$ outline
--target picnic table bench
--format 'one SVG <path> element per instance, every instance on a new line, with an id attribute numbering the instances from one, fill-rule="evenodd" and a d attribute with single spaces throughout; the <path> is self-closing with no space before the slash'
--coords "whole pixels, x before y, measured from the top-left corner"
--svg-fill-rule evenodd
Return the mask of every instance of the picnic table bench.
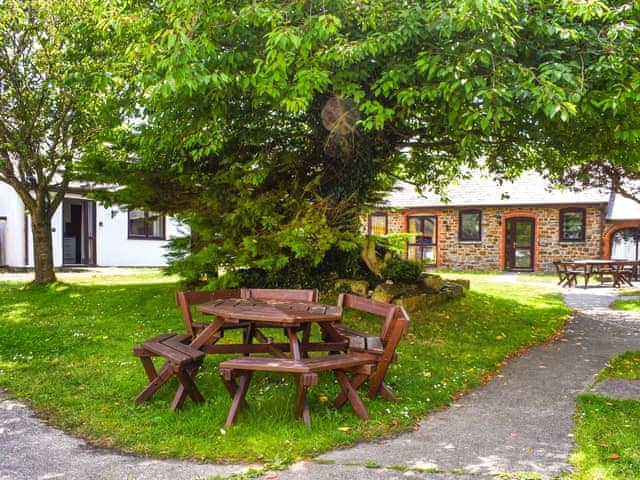
<path id="1" fill-rule="evenodd" d="M 360 372 L 368 375 L 375 360 L 365 354 L 349 353 L 310 358 L 293 359 L 289 358 L 250 357 L 243 357 L 222 361 L 218 370 L 228 390 L 233 396 L 232 402 L 225 425 L 228 427 L 232 425 L 240 408 L 246 406 L 245 396 L 254 371 L 285 373 L 299 375 L 294 410 L 296 416 L 302 418 L 307 425 L 311 426 L 310 412 L 307 400 L 307 391 L 310 386 L 317 385 L 319 372 L 332 371 L 340 385 L 342 393 L 349 401 L 358 417 L 365 419 L 370 419 L 365 406 L 347 374 L 349 372 Z M 239 385 L 235 382 L 235 377 L 240 377 Z"/>
<path id="2" fill-rule="evenodd" d="M 588 287 L 589 280 L 593 277 L 597 277 L 602 284 L 605 278 L 610 277 L 612 282 L 613 287 L 619 288 L 625 286 L 633 286 L 632 280 L 637 277 L 638 266 L 640 262 L 635 261 L 608 259 L 592 259 L 588 260 L 555 261 L 554 264 L 556 268 L 559 279 L 558 284 L 564 287 L 571 287 L 578 284 L 578 276 L 582 276 L 584 289 Z"/>
<path id="3" fill-rule="evenodd" d="M 188 396 L 196 402 L 202 402 L 203 398 L 194 381 L 206 354 L 219 353 L 242 353 L 242 357 L 226 360 L 220 364 L 220 376 L 233 400 L 225 424 L 231 425 L 240 409 L 248 406 L 245 399 L 253 372 L 258 371 L 299 375 L 294 412 L 309 426 L 311 422 L 307 396 L 308 388 L 318 383 L 318 373 L 332 371 L 342 390 L 332 404 L 338 408 L 348 401 L 360 418 L 368 419 L 368 412 L 357 391 L 368 380 L 370 398 L 380 394 L 387 399 L 395 401 L 395 397 L 383 380 L 390 363 L 395 359 L 396 346 L 408 323 L 408 317 L 401 307 L 351 295 L 340 295 L 338 306 L 317 304 L 317 290 L 303 290 L 285 291 L 254 289 L 240 289 L 240 299 L 237 291 L 229 290 L 217 293 L 187 295 L 179 293 L 176 297 L 183 312 L 187 334 L 164 334 L 145 341 L 134 347 L 134 355 L 140 358 L 150 383 L 136 398 L 136 403 L 147 400 L 174 375 L 180 384 L 171 406 L 173 410 L 181 407 Z M 381 333 L 372 335 L 341 324 L 343 307 L 368 312 L 383 318 Z M 225 330 L 240 326 L 243 330 L 242 343 L 218 344 Z M 261 330 L 262 328 L 283 328 L 287 342 L 275 342 Z M 211 316 L 212 322 L 194 322 L 188 303 L 194 303 L 200 312 Z M 311 341 L 310 332 L 313 323 L 321 328 L 321 341 Z M 154 366 L 153 357 L 164 358 L 164 363 L 158 371 Z M 308 356 L 312 353 L 324 352 L 323 356 Z M 253 355 L 268 353 L 270 357 Z"/>
<path id="4" fill-rule="evenodd" d="M 135 399 L 136 404 L 149 399 L 173 374 L 179 381 L 181 395 L 176 395 L 170 409 L 175 410 L 181 407 L 187 394 L 195 402 L 199 403 L 205 401 L 193 380 L 196 373 L 202 365 L 205 353 L 188 345 L 191 339 L 191 335 L 162 334 L 135 346 L 133 350 L 134 355 L 140 358 L 150 383 Z M 156 369 L 152 360 L 153 356 L 166 358 L 166 362 L 159 373 Z"/>

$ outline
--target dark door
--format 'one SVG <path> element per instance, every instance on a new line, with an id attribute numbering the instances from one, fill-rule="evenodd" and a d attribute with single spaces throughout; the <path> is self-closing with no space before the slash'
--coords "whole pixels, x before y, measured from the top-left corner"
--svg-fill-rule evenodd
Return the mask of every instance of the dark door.
<path id="1" fill-rule="evenodd" d="M 530 218 L 513 218 L 507 220 L 506 229 L 506 239 L 505 247 L 506 269 L 517 271 L 532 271 L 534 263 L 535 228 L 535 221 Z"/>
<path id="2" fill-rule="evenodd" d="M 95 202 L 91 201 L 76 199 L 64 200 L 63 207 L 64 211 L 63 248 L 63 264 L 68 265 L 96 265 L 95 224 Z"/>

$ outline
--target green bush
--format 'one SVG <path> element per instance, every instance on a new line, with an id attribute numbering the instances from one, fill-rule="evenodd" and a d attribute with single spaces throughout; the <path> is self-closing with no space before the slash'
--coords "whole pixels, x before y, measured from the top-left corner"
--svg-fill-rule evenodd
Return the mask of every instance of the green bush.
<path id="1" fill-rule="evenodd" d="M 390 280 L 396 283 L 415 283 L 420 279 L 421 271 L 422 270 L 420 264 L 412 261 L 391 258 L 387 263 L 381 272 L 385 280 Z"/>
<path id="2" fill-rule="evenodd" d="M 332 291 L 334 287 L 333 280 L 337 278 L 345 278 L 361 280 L 374 281 L 375 279 L 362 260 L 359 249 L 343 250 L 332 248 L 327 253 L 322 262 L 315 266 L 299 259 L 291 259 L 283 269 L 270 271 L 259 268 L 249 268 L 232 270 L 218 278 L 211 277 L 208 288 L 228 288 L 237 287 L 260 288 L 317 288 L 324 291 Z"/>

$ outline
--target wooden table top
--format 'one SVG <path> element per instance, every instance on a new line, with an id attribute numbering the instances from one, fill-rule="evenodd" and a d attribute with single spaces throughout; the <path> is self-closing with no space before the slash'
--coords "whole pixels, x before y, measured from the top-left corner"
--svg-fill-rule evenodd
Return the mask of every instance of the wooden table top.
<path id="1" fill-rule="evenodd" d="M 246 320 L 264 324 L 272 324 L 276 326 L 283 326 L 313 322 L 329 322 L 340 321 L 342 316 L 342 308 L 334 305 L 326 305 L 313 302 L 276 300 L 244 299 L 220 299 L 198 305 L 198 310 L 204 314 L 215 315 L 227 319 Z"/>

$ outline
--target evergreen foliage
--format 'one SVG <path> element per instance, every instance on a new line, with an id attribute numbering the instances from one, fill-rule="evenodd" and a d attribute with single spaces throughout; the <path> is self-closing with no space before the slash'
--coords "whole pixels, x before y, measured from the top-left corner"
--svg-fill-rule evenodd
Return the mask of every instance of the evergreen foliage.
<path id="1" fill-rule="evenodd" d="M 394 258 L 387 260 L 385 267 L 381 271 L 382 275 L 385 280 L 390 280 L 395 283 L 404 284 L 409 284 L 417 282 L 420 278 L 422 271 L 420 264 L 416 262 Z"/>
<path id="2" fill-rule="evenodd" d="M 87 174 L 126 187 L 103 199 L 178 215 L 190 224 L 195 234 L 190 246 L 193 268 L 208 272 L 212 266 L 256 268 L 275 273 L 298 263 L 315 269 L 332 249 L 348 250 L 356 246 L 359 233 L 358 217 L 398 176 L 436 190 L 481 163 L 498 178 L 512 177 L 529 168 L 550 174 L 609 155 L 612 161 L 638 171 L 639 156 L 636 114 L 640 97 L 639 6 L 620 2 L 474 1 L 397 1 L 393 0 L 305 2 L 178 0 L 154 2 L 111 2 L 111 28 L 130 39 L 127 68 L 119 72 L 137 93 L 121 116 L 129 121 L 86 158 Z"/>

